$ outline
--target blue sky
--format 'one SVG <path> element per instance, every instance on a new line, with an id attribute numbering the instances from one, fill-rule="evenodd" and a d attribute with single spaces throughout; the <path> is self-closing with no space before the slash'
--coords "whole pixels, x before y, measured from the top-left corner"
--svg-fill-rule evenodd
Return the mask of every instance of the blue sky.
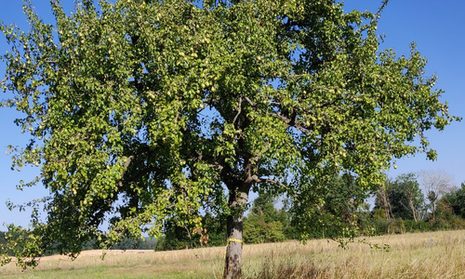
<path id="1" fill-rule="evenodd" d="M 451 113 L 460 116 L 465 116 L 465 61 L 465 32 L 465 1 L 459 0 L 436 1 L 432 0 L 391 0 L 384 12 L 380 22 L 379 35 L 385 35 L 383 48 L 394 48 L 399 55 L 409 53 L 409 46 L 411 42 L 416 42 L 418 48 L 428 60 L 427 75 L 436 74 L 439 78 L 437 87 L 446 90 L 442 98 L 449 103 Z M 7 211 L 5 201 L 23 202 L 42 196 L 46 193 L 44 189 L 37 187 L 20 192 L 16 190 L 15 186 L 21 178 L 25 180 L 32 178 L 38 171 L 30 168 L 20 173 L 10 170 L 11 158 L 6 152 L 8 145 L 20 145 L 25 142 L 25 137 L 13 123 L 16 113 L 12 110 L 0 109 L 0 130 L 2 134 L 0 138 L 0 230 L 3 223 L 15 223 L 23 225 L 28 224 L 28 214 Z M 427 171 L 441 171 L 449 174 L 457 185 L 465 181 L 465 149 L 463 137 L 465 136 L 465 121 L 461 123 L 455 123 L 442 132 L 433 131 L 428 133 L 432 146 L 439 152 L 439 157 L 435 162 L 427 161 L 425 156 L 421 154 L 414 157 L 406 158 L 397 161 L 398 169 L 387 172 L 392 177 L 401 173 Z M 22 28 L 26 27 L 25 21 L 21 7 L 21 0 L 3 1 L 0 11 L 0 20 L 6 23 L 13 23 Z M 381 1 L 369 0 L 349 0 L 345 2 L 347 10 L 355 9 L 376 11 Z M 32 0 L 36 8 L 46 21 L 51 21 L 48 1 L 42 0 Z M 69 10 L 74 4 L 74 0 L 61 0 Z M 0 37 L 0 53 L 4 53 L 6 48 L 4 39 Z M 0 62 L 0 74 L 3 75 L 4 67 Z"/>

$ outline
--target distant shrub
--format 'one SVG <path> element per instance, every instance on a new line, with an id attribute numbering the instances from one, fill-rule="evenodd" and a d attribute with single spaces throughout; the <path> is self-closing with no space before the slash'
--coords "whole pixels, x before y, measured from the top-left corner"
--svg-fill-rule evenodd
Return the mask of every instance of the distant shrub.
<path id="1" fill-rule="evenodd" d="M 405 231 L 408 232 L 423 232 L 432 230 L 431 223 L 430 223 L 427 221 L 420 221 L 416 222 L 413 220 L 404 220 L 403 223 L 404 223 Z"/>
<path id="2" fill-rule="evenodd" d="M 406 232 L 406 228 L 405 225 L 404 220 L 400 219 L 395 219 L 388 223 L 387 232 L 387 233 L 392 234 L 401 234 Z"/>

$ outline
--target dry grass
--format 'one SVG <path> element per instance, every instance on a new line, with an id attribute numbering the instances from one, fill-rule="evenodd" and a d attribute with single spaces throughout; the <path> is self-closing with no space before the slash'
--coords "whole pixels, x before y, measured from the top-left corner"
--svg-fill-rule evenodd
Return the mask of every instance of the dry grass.
<path id="1" fill-rule="evenodd" d="M 339 248 L 335 242 L 324 240 L 313 240 L 304 245 L 294 241 L 274 244 L 245 245 L 244 250 L 244 277 L 266 279 L 289 278 L 417 278 L 465 278 L 465 231 L 452 231 L 383 236 L 365 239 L 368 243 L 377 244 L 381 247 L 385 244 L 389 245 L 389 249 L 370 248 L 367 244 L 354 243 L 346 250 Z M 44 257 L 36 270 L 21 273 L 13 264 L 0 268 L 0 278 L 220 278 L 222 270 L 224 247 L 160 252 L 144 251 L 109 251 L 102 262 L 101 258 L 102 251 L 84 251 L 74 262 L 63 256 Z"/>

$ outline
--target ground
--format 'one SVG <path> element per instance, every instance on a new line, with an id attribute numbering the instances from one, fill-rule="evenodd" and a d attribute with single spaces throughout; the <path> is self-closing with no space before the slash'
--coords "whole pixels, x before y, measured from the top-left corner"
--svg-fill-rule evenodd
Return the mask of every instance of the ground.
<path id="1" fill-rule="evenodd" d="M 295 241 L 269 244 L 244 245 L 244 278 L 399 278 L 465 278 L 465 231 L 450 231 L 446 232 L 417 233 L 398 235 L 390 235 L 358 239 L 346 249 L 339 248 L 337 243 L 329 240 L 309 240 L 305 245 Z M 150 251 L 108 251 L 102 261 L 102 251 L 85 251 L 74 261 L 62 256 L 43 257 L 35 270 L 22 272 L 13 264 L 0 268 L 0 278 L 169 278 L 221 278 L 225 247 L 156 252 Z"/>

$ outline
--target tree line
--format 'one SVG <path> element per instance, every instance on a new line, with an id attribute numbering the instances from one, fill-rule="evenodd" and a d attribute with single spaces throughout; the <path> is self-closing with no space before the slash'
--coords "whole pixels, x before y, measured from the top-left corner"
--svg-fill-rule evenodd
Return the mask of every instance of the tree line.
<path id="1" fill-rule="evenodd" d="M 319 208 L 318 213 L 314 212 L 313 221 L 307 225 L 312 228 L 309 238 L 332 238 L 377 235 L 395 233 L 461 229 L 465 229 L 465 182 L 458 187 L 454 187 L 442 176 L 433 176 L 425 178 L 422 184 L 419 176 L 412 173 L 400 175 L 394 179 L 387 179 L 370 194 L 369 198 L 361 199 L 353 190 L 353 180 L 346 176 L 334 176 L 331 185 L 327 185 L 330 190 L 324 197 L 324 206 Z M 298 221 L 301 212 L 297 205 L 293 205 L 288 199 L 265 194 L 261 194 L 255 199 L 244 220 L 244 243 L 257 243 L 278 242 L 286 240 L 302 238 L 298 232 L 301 225 Z M 208 233 L 209 242 L 202 242 L 199 236 L 190 237 L 186 228 L 174 226 L 167 226 L 162 240 L 158 244 L 157 249 L 175 249 L 222 245 L 226 245 L 226 229 L 222 224 L 221 215 L 217 216 L 207 215 L 204 219 L 205 229 Z"/>
<path id="2" fill-rule="evenodd" d="M 313 217 L 314 222 L 308 224 L 311 234 L 305 237 L 312 238 L 332 238 L 376 235 L 396 233 L 457 229 L 465 229 L 465 182 L 459 188 L 453 187 L 446 177 L 439 175 L 425 176 L 422 183 L 419 176 L 412 173 L 400 175 L 394 179 L 387 179 L 370 194 L 368 198 L 363 199 L 354 192 L 353 178 L 346 176 L 334 176 L 326 186 L 330 191 L 323 196 L 324 204 Z M 244 220 L 244 240 L 246 244 L 277 242 L 294 239 L 300 239 L 298 217 L 302 213 L 297 205 L 293 205 L 289 199 L 262 193 L 252 203 Z M 163 235 L 157 239 L 149 237 L 134 239 L 126 238 L 114 245 L 111 249 L 144 249 L 167 250 L 226 245 L 227 233 L 224 221 L 226 217 L 224 213 L 208 213 L 203 216 L 203 234 L 191 234 L 191 228 L 178 226 L 173 222 L 166 222 Z M 99 248 L 93 240 L 84 245 L 84 249 L 94 249 Z"/>
<path id="3" fill-rule="evenodd" d="M 363 199 L 354 192 L 353 177 L 335 175 L 325 187 L 330 190 L 322 196 L 324 205 L 312 213 L 314 222 L 308 223 L 311 233 L 305 238 L 332 238 L 376 235 L 397 233 L 458 229 L 465 229 L 465 182 L 459 187 L 453 187 L 447 179 L 439 175 L 426 177 L 421 184 L 418 174 L 409 173 L 400 175 L 394 179 L 387 179 L 372 192 L 368 198 Z M 294 204 L 285 197 L 263 193 L 257 196 L 251 205 L 244 220 L 244 242 L 248 244 L 276 242 L 301 238 L 298 226 L 301 212 L 298 204 Z M 152 237 L 124 238 L 110 248 L 113 249 L 141 249 L 168 250 L 226 245 L 227 231 L 224 220 L 226 213 L 217 212 L 216 214 L 208 213 L 202 217 L 203 232 L 196 234 L 191 233 L 192 228 L 179 226 L 172 222 L 165 222 L 162 236 L 156 239 Z M 84 250 L 101 248 L 96 240 L 90 240 L 83 245 Z M 0 245 L 6 243 L 6 233 L 0 231 Z M 48 254 L 60 253 L 59 250 L 50 250 Z M 18 231 L 17 240 L 23 238 Z"/>

